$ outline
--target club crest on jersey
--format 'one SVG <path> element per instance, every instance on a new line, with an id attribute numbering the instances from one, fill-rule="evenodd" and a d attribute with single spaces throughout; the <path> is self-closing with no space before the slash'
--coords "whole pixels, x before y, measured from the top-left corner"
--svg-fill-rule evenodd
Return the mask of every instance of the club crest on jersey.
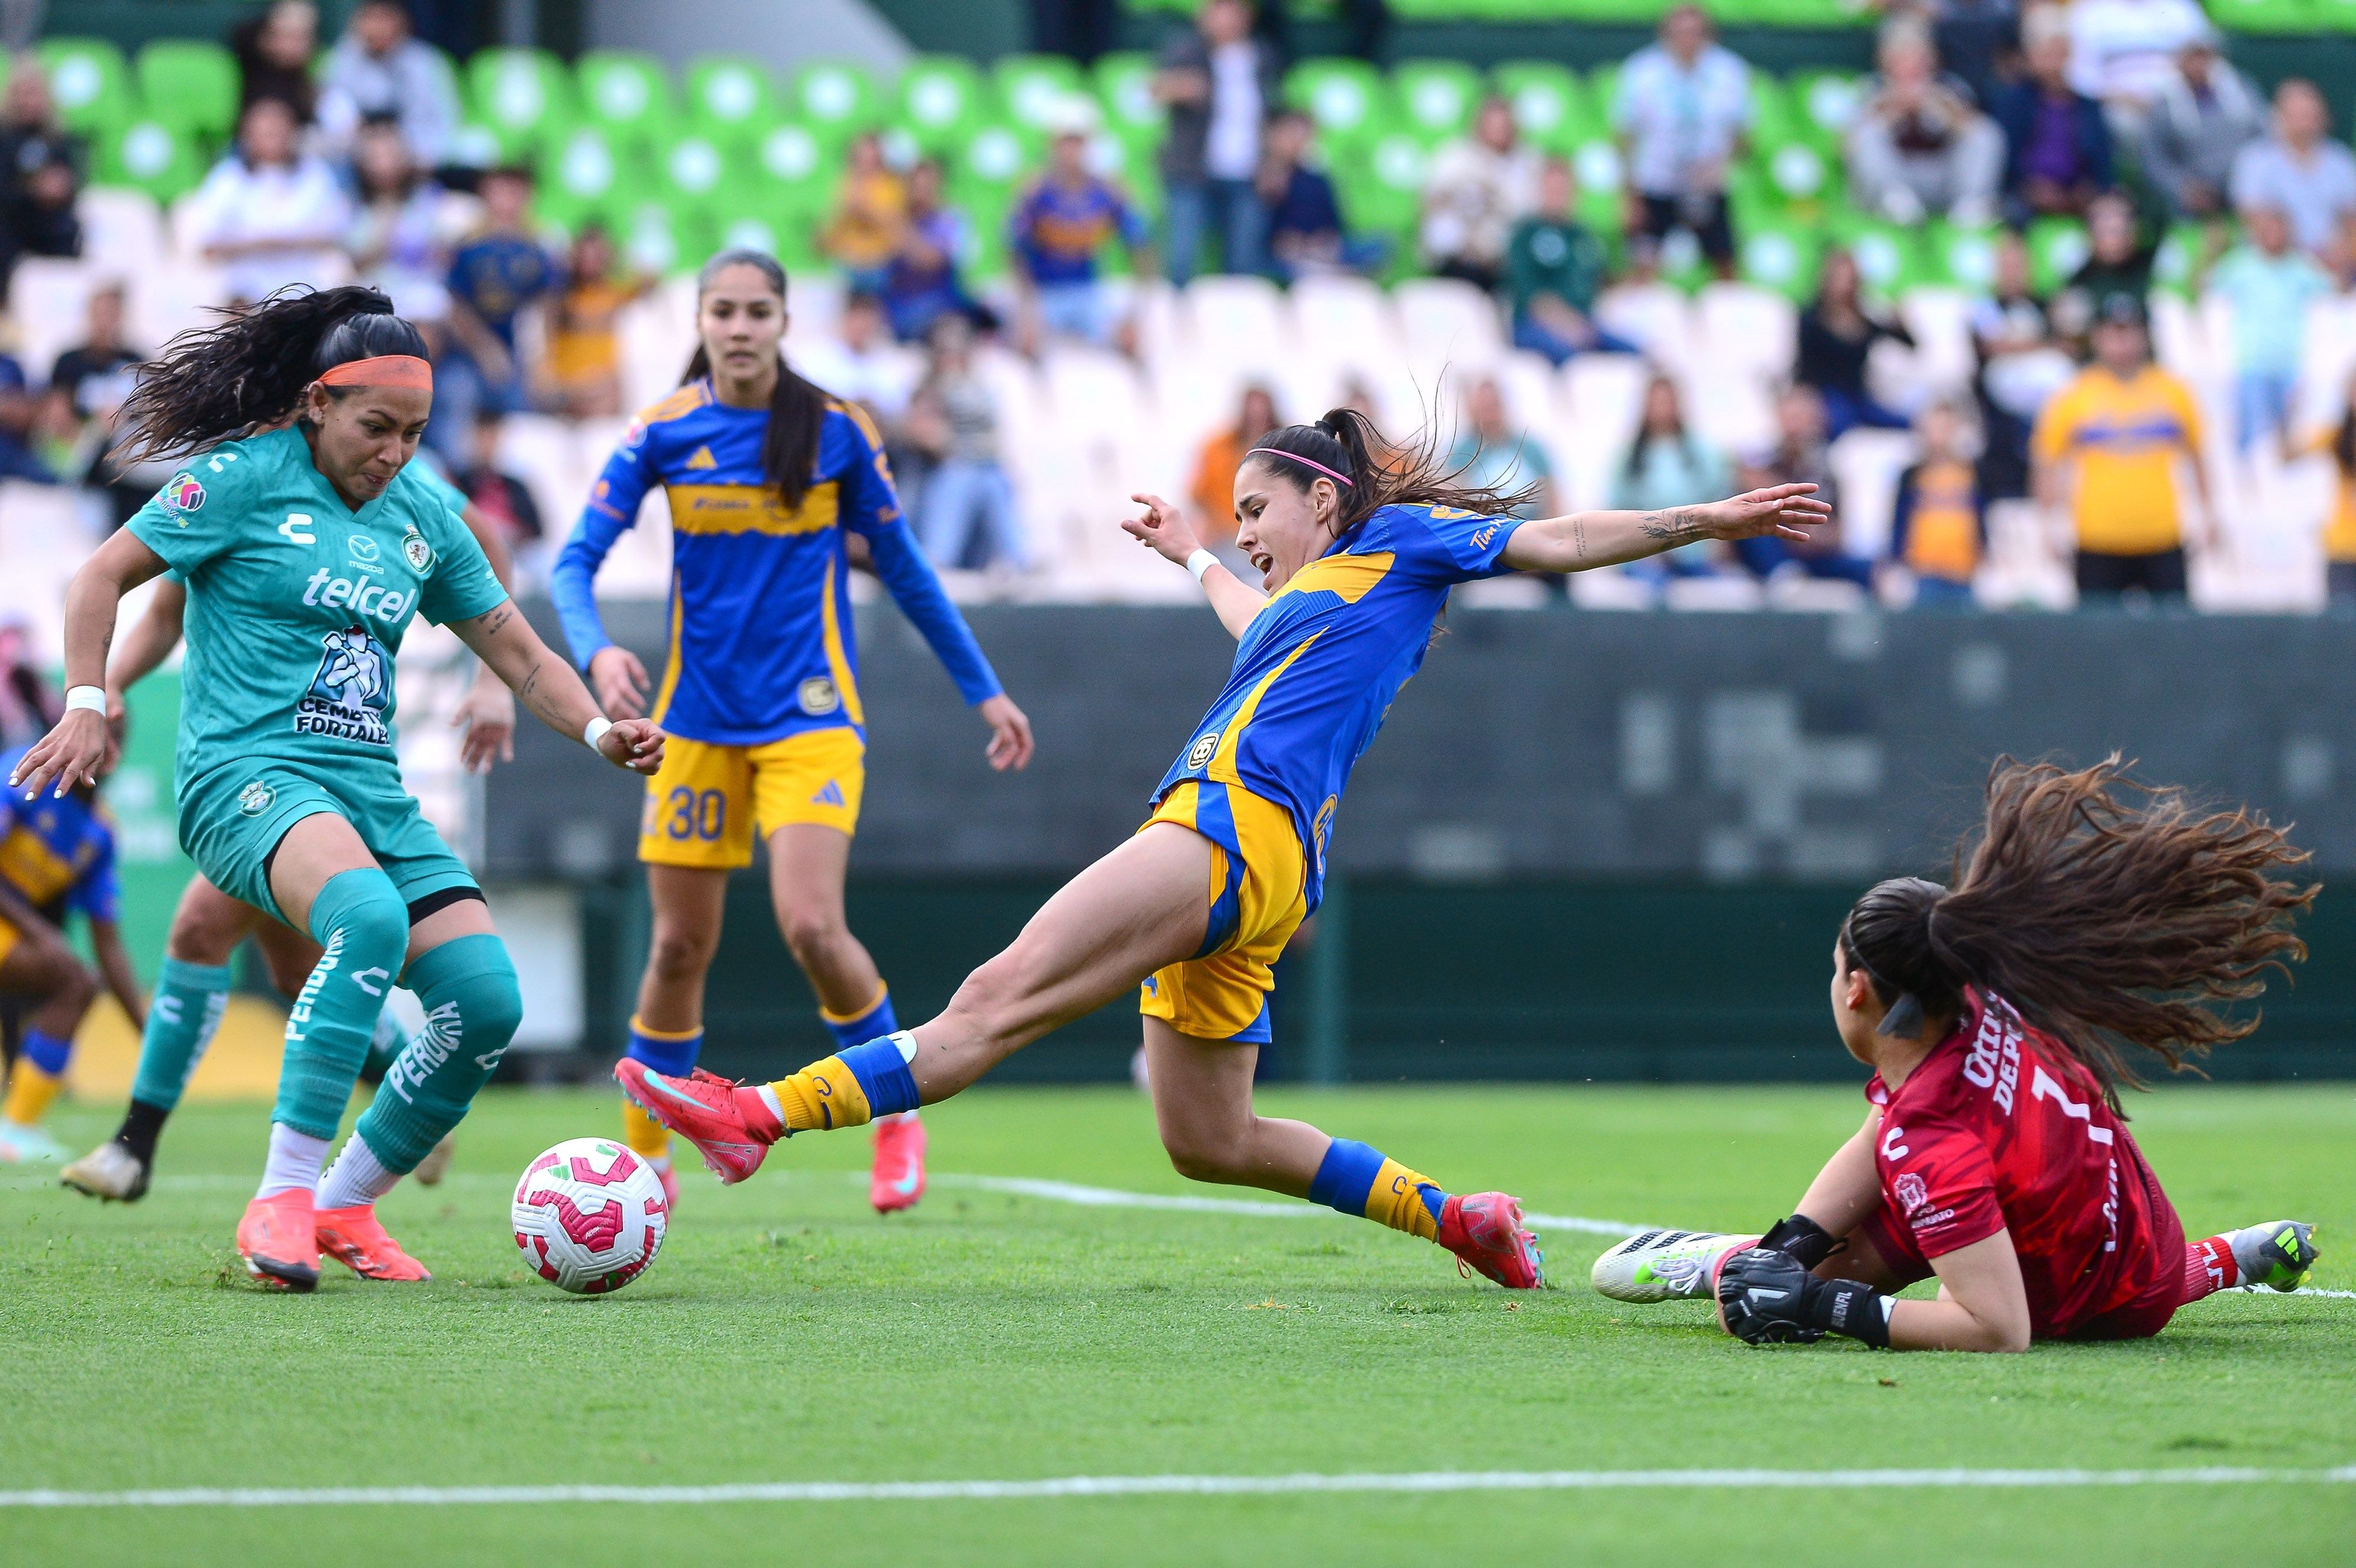
<path id="1" fill-rule="evenodd" d="M 436 559 L 431 546 L 412 526 L 402 541 L 402 549 L 404 560 L 410 567 L 421 576 L 429 575 Z"/>
<path id="2" fill-rule="evenodd" d="M 274 789 L 263 781 L 258 779 L 248 782 L 240 791 L 237 800 L 241 813 L 247 816 L 257 816 L 269 808 L 274 800 Z"/>
<path id="3" fill-rule="evenodd" d="M 1905 1214 L 1910 1217 L 1919 1214 L 1930 1205 L 1926 1186 L 1921 1175 L 1912 1172 L 1899 1174 L 1892 1183 L 1893 1193 Z"/>
<path id="4" fill-rule="evenodd" d="M 1221 737 L 1220 732 L 1214 731 L 1204 735 L 1195 741 L 1187 753 L 1186 765 L 1189 769 L 1197 769 L 1205 767 L 1215 753 Z"/>
<path id="5" fill-rule="evenodd" d="M 813 676 L 803 681 L 798 687 L 798 703 L 805 713 L 813 715 L 821 715 L 834 713 L 841 705 L 841 696 L 833 682 L 826 676 Z"/>
<path id="6" fill-rule="evenodd" d="M 297 734 L 330 736 L 380 746 L 391 744 L 387 716 L 392 699 L 392 661 L 388 650 L 358 623 L 324 634 L 321 663 L 305 696 L 297 702 L 294 728 Z"/>
<path id="7" fill-rule="evenodd" d="M 159 499 L 167 510 L 180 513 L 192 513 L 201 510 L 206 500 L 206 490 L 191 473 L 183 470 L 170 478 L 159 494 Z"/>

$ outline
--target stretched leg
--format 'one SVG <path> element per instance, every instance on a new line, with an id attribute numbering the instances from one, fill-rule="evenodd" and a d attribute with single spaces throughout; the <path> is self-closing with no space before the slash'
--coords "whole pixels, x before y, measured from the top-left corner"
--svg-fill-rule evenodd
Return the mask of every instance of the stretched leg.
<path id="1" fill-rule="evenodd" d="M 22 929 L 0 924 L 14 939 L 0 954 L 0 991 L 38 998 L 23 1015 L 20 1050 L 8 1081 L 5 1108 L 0 1108 L 0 1164 L 59 1159 L 63 1152 L 38 1124 L 61 1090 L 75 1032 L 99 989 L 97 980 L 55 930 L 45 926 Z"/>

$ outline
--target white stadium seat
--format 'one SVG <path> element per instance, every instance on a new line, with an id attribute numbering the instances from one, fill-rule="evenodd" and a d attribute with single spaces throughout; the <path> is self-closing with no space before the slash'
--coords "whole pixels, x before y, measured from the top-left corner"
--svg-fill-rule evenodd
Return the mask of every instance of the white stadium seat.
<path id="1" fill-rule="evenodd" d="M 1287 330 L 1280 297 L 1274 285 L 1262 278 L 1245 276 L 1213 276 L 1194 279 L 1184 290 L 1184 317 L 1192 354 L 1216 359 L 1241 369 L 1266 370 L 1280 364 L 1292 350 L 1291 334 Z"/>
<path id="2" fill-rule="evenodd" d="M 85 190 L 77 201 L 77 212 L 84 230 L 84 258 L 101 275 L 127 280 L 139 272 L 155 266 L 166 251 L 166 233 L 162 209 L 154 199 L 138 190 L 112 188 L 95 188 Z"/>
<path id="3" fill-rule="evenodd" d="M 28 380 L 37 384 L 45 381 L 57 357 L 86 337 L 87 299 L 95 277 L 94 271 L 80 260 L 28 256 L 18 262 L 9 287 L 9 311 L 16 326 L 15 353 Z"/>
<path id="4" fill-rule="evenodd" d="M 1455 279 L 1430 278 L 1404 281 L 1393 290 L 1394 305 L 1410 371 L 1421 377 L 1436 380 L 1443 371 L 1488 369 L 1505 349 L 1497 307 L 1489 296 L 1469 284 Z"/>

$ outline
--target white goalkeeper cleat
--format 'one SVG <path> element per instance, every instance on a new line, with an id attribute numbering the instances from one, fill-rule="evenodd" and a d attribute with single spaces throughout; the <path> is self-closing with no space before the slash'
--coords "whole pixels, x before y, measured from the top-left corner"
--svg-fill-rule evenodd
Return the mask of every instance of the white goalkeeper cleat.
<path id="1" fill-rule="evenodd" d="M 1614 1245 L 1597 1260 L 1590 1275 L 1593 1288 L 1606 1297 L 1628 1303 L 1647 1304 L 1683 1299 L 1711 1300 L 1719 1266 L 1727 1256 L 1755 1244 L 1757 1236 L 1650 1230 Z"/>

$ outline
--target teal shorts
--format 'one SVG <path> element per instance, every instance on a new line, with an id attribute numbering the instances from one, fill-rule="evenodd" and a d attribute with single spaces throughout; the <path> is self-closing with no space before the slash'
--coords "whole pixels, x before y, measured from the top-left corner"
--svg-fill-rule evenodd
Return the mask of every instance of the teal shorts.
<path id="1" fill-rule="evenodd" d="M 452 887 L 477 888 L 474 876 L 427 822 L 392 768 L 356 770 L 341 778 L 278 761 L 218 768 L 179 789 L 179 842 L 207 877 L 224 893 L 284 919 L 269 887 L 268 868 L 271 854 L 295 822 L 314 814 L 330 812 L 348 821 L 403 899 L 409 904 Z"/>

